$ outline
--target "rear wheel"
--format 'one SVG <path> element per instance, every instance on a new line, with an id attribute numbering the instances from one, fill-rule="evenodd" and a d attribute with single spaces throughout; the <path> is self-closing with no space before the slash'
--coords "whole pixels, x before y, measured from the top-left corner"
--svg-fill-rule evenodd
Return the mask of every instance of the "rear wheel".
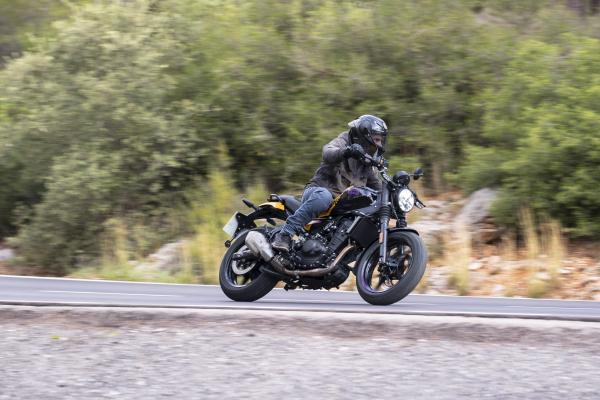
<path id="1" fill-rule="evenodd" d="M 249 259 L 235 260 L 234 255 L 238 255 L 249 251 L 245 243 L 245 239 L 248 232 L 245 232 L 237 237 L 232 243 L 224 255 L 220 268 L 219 275 L 219 280 L 221 288 L 226 296 L 235 301 L 243 301 L 250 302 L 261 298 L 271 291 L 277 283 L 278 279 L 266 273 L 260 271 L 260 266 L 265 264 L 265 260 L 253 258 Z"/>
<path id="2" fill-rule="evenodd" d="M 427 252 L 422 240 L 416 233 L 405 231 L 389 232 L 387 246 L 387 265 L 379 265 L 379 243 L 375 242 L 367 248 L 358 262 L 356 271 L 358 292 L 364 300 L 373 305 L 387 305 L 392 304 L 402 299 L 412 292 L 421 279 L 425 271 L 427 260 Z"/>

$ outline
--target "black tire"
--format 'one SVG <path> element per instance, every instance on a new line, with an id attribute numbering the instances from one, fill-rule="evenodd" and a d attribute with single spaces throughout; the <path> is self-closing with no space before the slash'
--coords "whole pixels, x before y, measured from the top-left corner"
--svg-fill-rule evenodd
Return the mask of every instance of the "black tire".
<path id="1" fill-rule="evenodd" d="M 388 233 L 388 252 L 391 253 L 395 247 L 397 250 L 401 245 L 403 249 L 410 248 L 411 251 L 410 256 L 402 257 L 404 268 L 395 277 L 397 283 L 393 284 L 383 291 L 378 291 L 372 287 L 374 277 L 373 274 L 379 263 L 379 243 L 375 242 L 367 248 L 357 263 L 356 282 L 358 291 L 360 295 L 364 300 L 373 305 L 389 305 L 398 302 L 412 292 L 421 279 L 425 271 L 428 255 L 422 239 L 416 234 L 409 231 L 396 231 Z M 377 285 L 381 287 L 381 279 Z"/>
<path id="2" fill-rule="evenodd" d="M 241 285 L 234 283 L 233 278 L 241 276 L 245 277 L 247 275 L 236 275 L 232 268 L 232 258 L 235 253 L 245 245 L 245 239 L 248 232 L 244 232 L 234 240 L 224 255 L 220 268 L 219 275 L 219 280 L 221 288 L 225 295 L 232 300 L 236 301 L 251 302 L 260 299 L 272 290 L 278 282 L 278 279 L 269 274 L 259 271 L 261 260 L 248 274 L 249 282 Z"/>

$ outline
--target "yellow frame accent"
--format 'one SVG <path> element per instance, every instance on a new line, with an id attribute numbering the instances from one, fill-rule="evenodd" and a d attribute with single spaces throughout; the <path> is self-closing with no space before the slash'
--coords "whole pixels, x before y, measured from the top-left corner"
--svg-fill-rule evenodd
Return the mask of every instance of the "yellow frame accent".
<path id="1" fill-rule="evenodd" d="M 333 200 L 333 201 L 330 207 L 325 211 L 320 214 L 319 214 L 318 218 L 326 217 L 330 215 L 333 210 L 339 202 L 343 193 L 339 195 Z M 350 186 L 350 187 L 345 190 L 347 190 L 353 186 Z"/>
<path id="2" fill-rule="evenodd" d="M 283 210 L 285 210 L 285 207 L 283 203 L 279 202 L 267 202 L 259 205 L 259 207 L 266 206 L 271 206 L 278 209 Z"/>

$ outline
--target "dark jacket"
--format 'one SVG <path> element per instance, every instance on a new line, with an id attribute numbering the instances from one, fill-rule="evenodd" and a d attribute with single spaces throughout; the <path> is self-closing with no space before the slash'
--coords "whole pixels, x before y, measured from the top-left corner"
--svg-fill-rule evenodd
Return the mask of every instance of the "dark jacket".
<path id="1" fill-rule="evenodd" d="M 358 160 L 352 158 L 346 159 L 343 156 L 344 149 L 351 144 L 348 131 L 342 133 L 323 147 L 323 158 L 320 165 L 306 187 L 318 186 L 327 188 L 335 197 L 350 186 L 360 187 L 361 186 L 367 186 L 376 190 L 381 190 L 381 182 L 375 172 L 374 167 L 367 166 Z"/>

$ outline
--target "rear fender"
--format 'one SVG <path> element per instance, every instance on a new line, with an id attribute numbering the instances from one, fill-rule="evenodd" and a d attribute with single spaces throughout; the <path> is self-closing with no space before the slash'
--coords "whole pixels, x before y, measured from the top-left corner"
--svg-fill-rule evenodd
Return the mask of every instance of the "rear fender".
<path id="1" fill-rule="evenodd" d="M 259 209 L 254 212 L 260 212 L 265 213 L 266 217 L 281 219 L 286 220 L 287 216 L 285 205 L 281 202 L 277 201 L 269 202 L 260 204 L 257 208 Z M 261 218 L 256 218 L 259 219 Z"/>
<path id="2" fill-rule="evenodd" d="M 256 210 L 247 215 L 240 212 L 237 213 L 238 226 L 233 238 L 235 238 L 245 231 L 256 228 L 257 226 L 255 221 L 261 219 L 272 218 L 285 221 L 287 217 L 285 209 L 281 208 L 271 202 L 259 205 Z M 279 203 L 282 207 L 283 207 L 283 204 Z"/>

